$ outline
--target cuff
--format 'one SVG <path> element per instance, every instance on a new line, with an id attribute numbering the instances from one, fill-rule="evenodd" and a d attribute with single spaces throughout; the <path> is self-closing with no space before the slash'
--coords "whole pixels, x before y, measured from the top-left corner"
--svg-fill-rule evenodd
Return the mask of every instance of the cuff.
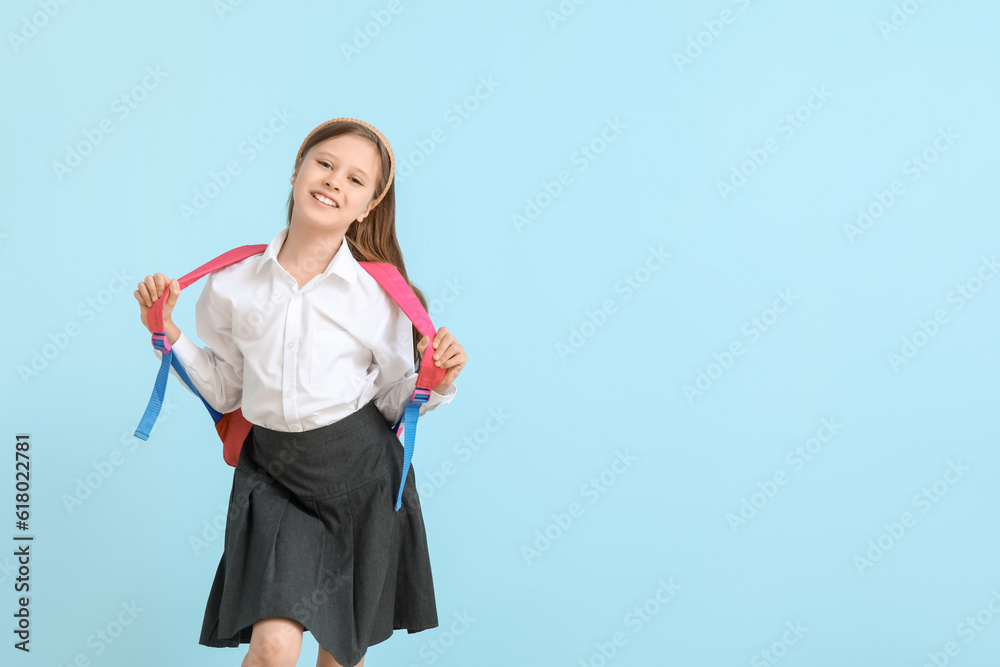
<path id="1" fill-rule="evenodd" d="M 432 396 L 436 396 L 444 398 L 452 398 L 456 394 L 457 386 L 453 382 L 448 389 L 444 393 L 439 393 L 432 389 L 431 392 Z"/>
<path id="2" fill-rule="evenodd" d="M 446 404 L 452 401 L 457 392 L 457 385 L 453 383 L 446 392 L 440 393 L 432 389 L 428 398 L 427 404 L 434 406 Z"/>
<path id="3" fill-rule="evenodd" d="M 176 355 L 178 359 L 186 369 L 190 367 L 191 363 L 195 358 L 200 348 L 189 338 L 182 331 L 176 342 L 171 345 L 172 350 Z"/>

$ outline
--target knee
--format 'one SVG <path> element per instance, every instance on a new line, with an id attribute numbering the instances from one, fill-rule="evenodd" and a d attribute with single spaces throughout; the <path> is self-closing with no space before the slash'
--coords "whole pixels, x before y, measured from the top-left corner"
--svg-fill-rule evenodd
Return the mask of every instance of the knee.
<path id="1" fill-rule="evenodd" d="M 320 646 L 318 652 L 317 667 L 345 667 L 335 660 L 332 655 Z M 362 657 L 359 662 L 352 667 L 364 667 L 364 657 Z"/>
<path id="2" fill-rule="evenodd" d="M 303 626 L 292 619 L 263 619 L 254 624 L 248 653 L 241 667 L 295 667 L 301 650 Z"/>
<path id="3" fill-rule="evenodd" d="M 259 642 L 255 646 L 252 642 L 242 667 L 295 667 L 301 648 L 288 639 L 272 637 L 265 641 Z"/>

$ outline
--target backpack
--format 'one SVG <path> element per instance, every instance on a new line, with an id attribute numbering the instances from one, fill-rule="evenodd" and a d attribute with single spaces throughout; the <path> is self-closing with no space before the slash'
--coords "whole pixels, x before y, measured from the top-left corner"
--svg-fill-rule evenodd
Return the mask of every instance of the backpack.
<path id="1" fill-rule="evenodd" d="M 235 467 L 239 459 L 240 450 L 253 425 L 243 417 L 241 408 L 222 414 L 212 408 L 198 392 L 168 343 L 162 318 L 163 308 L 170 292 L 167 288 L 147 312 L 147 323 L 152 335 L 153 347 L 163 352 L 161 363 L 149 402 L 134 435 L 143 441 L 147 441 L 162 406 L 170 367 L 174 368 L 181 379 L 203 403 L 214 420 L 217 433 L 223 444 L 223 458 L 228 465 Z M 403 489 L 412 457 L 415 441 L 415 432 L 421 404 L 428 400 L 432 389 L 441 383 L 446 373 L 446 369 L 435 366 L 429 350 L 425 350 L 414 389 L 401 416 L 391 428 L 398 438 L 401 429 L 404 433 L 404 453 L 402 475 L 395 505 L 396 512 L 400 509 Z M 428 314 L 406 281 L 393 264 L 384 262 L 358 262 L 386 291 L 402 310 L 419 332 L 433 340 L 436 330 Z M 267 244 L 241 246 L 228 251 L 178 279 L 181 290 L 209 273 L 265 251 Z"/>

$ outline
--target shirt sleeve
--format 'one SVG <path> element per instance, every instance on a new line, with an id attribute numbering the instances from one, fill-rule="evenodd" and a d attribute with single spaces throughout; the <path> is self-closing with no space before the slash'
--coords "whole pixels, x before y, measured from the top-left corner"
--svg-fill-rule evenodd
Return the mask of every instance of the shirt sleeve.
<path id="1" fill-rule="evenodd" d="M 180 377 L 175 368 L 171 365 L 168 372 L 175 377 L 178 383 L 186 389 L 190 393 L 194 396 L 194 393 Z M 162 364 L 162 352 L 154 347 L 152 348 L 155 358 Z M 170 347 L 173 349 L 176 347 L 176 343 Z M 181 338 L 186 338 L 182 331 Z M 181 342 L 179 338 L 177 342 Z"/>
<path id="2" fill-rule="evenodd" d="M 171 348 L 200 394 L 210 406 L 220 413 L 230 412 L 241 406 L 242 396 L 243 356 L 232 335 L 232 311 L 230 303 L 218 293 L 214 281 L 215 274 L 211 273 L 196 305 L 196 328 L 198 337 L 208 345 L 202 348 L 182 332 Z M 175 369 L 171 368 L 171 372 L 185 388 L 190 389 L 180 378 Z M 158 359 L 162 359 L 162 352 L 153 348 Z"/>
<path id="3" fill-rule="evenodd" d="M 374 382 L 376 388 L 375 403 L 390 424 L 395 424 L 403 413 L 407 402 L 415 387 L 418 374 L 413 353 L 412 323 L 399 306 L 393 300 L 389 316 L 379 331 L 378 342 L 373 348 L 373 356 L 379 371 Z M 419 415 L 423 415 L 441 405 L 450 403 L 456 394 L 458 386 L 454 382 L 442 395 L 432 389 L 427 402 L 421 405 Z M 429 347 L 426 353 L 433 353 Z"/>

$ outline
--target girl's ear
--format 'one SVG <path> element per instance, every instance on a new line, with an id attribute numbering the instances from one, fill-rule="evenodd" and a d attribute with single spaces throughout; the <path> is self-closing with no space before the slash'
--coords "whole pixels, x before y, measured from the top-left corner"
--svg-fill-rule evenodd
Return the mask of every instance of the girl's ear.
<path id="1" fill-rule="evenodd" d="M 369 214 L 373 207 L 371 202 L 369 202 L 365 209 L 360 216 L 360 219 L 356 221 L 361 222 Z"/>

